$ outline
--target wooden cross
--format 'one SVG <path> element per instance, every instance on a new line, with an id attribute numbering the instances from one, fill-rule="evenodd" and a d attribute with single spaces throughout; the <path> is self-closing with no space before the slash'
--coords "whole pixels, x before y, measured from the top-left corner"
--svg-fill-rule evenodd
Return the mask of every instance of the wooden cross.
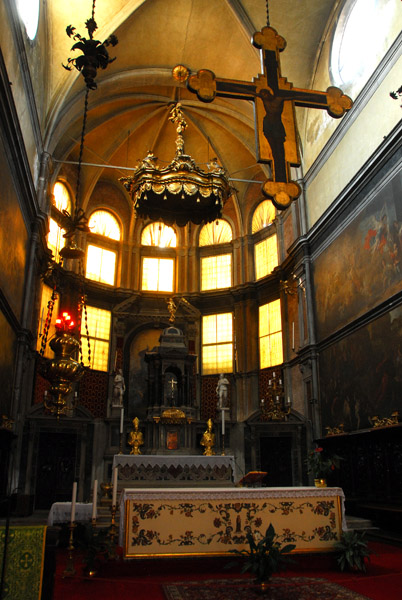
<path id="1" fill-rule="evenodd" d="M 290 179 L 290 166 L 300 167 L 296 128 L 295 106 L 326 109 L 333 118 L 341 118 L 352 106 L 352 100 L 336 87 L 330 87 L 324 92 L 294 88 L 281 74 L 279 54 L 286 46 L 286 41 L 272 27 L 266 27 L 253 35 L 253 45 L 261 50 L 261 56 L 264 74 L 254 78 L 252 83 L 242 81 L 216 78 L 212 71 L 205 69 L 200 70 L 196 75 L 190 75 L 187 80 L 187 86 L 190 91 L 195 93 L 202 102 L 211 102 L 217 96 L 249 100 L 254 101 L 256 126 L 257 160 L 261 163 L 270 163 L 272 178 L 263 183 L 263 192 L 279 210 L 286 209 L 301 193 L 300 185 Z"/>

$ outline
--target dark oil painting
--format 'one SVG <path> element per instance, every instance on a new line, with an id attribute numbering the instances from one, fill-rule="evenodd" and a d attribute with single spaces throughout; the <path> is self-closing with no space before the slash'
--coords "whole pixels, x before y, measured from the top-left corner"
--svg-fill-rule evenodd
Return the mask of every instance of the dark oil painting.
<path id="1" fill-rule="evenodd" d="M 314 265 L 314 283 L 316 291 L 316 304 L 318 336 L 321 340 L 354 320 L 401 290 L 402 286 L 402 173 L 399 172 L 389 181 L 376 189 L 367 205 L 336 239 L 316 259 Z"/>
<path id="2" fill-rule="evenodd" d="M 333 427 L 343 423 L 346 431 L 364 429 L 372 426 L 372 417 L 387 418 L 397 409 L 402 417 L 402 307 L 401 305 L 326 349 L 320 355 L 320 393 L 322 404 L 322 423 L 324 431 L 326 426 Z"/>

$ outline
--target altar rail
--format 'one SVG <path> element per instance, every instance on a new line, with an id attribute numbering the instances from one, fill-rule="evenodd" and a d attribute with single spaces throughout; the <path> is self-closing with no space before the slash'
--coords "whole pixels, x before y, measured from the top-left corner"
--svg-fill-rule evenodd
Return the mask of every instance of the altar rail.
<path id="1" fill-rule="evenodd" d="M 127 558 L 194 555 L 224 555 L 234 548 L 240 550 L 248 548 L 246 533 L 250 531 L 256 534 L 257 539 L 261 539 L 270 523 L 274 526 L 278 542 L 285 544 L 294 543 L 298 552 L 320 552 L 333 550 L 344 526 L 344 495 L 341 488 L 323 488 L 299 487 L 295 488 L 244 488 L 153 490 L 124 489 L 121 495 L 120 544 L 124 546 L 124 553 Z"/>
<path id="2" fill-rule="evenodd" d="M 115 455 L 113 461 L 113 468 L 117 466 L 119 482 L 123 482 L 131 487 L 156 484 L 162 481 L 168 485 L 193 486 L 198 484 L 215 486 L 230 485 L 234 480 L 234 471 L 235 465 L 233 456 L 174 455 Z"/>

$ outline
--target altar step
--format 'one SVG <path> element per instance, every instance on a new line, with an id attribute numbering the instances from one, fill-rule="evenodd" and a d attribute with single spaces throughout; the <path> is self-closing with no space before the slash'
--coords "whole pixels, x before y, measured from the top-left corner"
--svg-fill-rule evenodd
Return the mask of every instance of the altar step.
<path id="1" fill-rule="evenodd" d="M 374 526 L 371 520 L 369 519 L 357 517 L 346 515 L 345 517 L 347 528 L 348 530 L 352 530 L 362 532 L 368 532 L 372 533 L 377 532 L 379 528 Z"/>

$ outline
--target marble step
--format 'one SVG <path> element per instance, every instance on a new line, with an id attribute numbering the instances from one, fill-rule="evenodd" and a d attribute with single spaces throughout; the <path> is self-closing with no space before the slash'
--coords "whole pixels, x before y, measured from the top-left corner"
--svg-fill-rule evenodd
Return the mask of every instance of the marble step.
<path id="1" fill-rule="evenodd" d="M 373 525 L 370 519 L 363 518 L 346 515 L 345 520 L 346 518 L 347 530 L 364 531 L 374 531 L 379 529 Z"/>

